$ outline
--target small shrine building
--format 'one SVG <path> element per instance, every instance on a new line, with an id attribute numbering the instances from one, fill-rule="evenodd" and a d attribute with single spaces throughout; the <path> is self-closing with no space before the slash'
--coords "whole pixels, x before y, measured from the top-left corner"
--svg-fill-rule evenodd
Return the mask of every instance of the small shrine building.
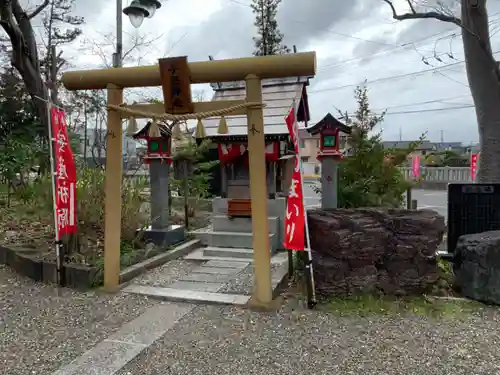
<path id="1" fill-rule="evenodd" d="M 230 248 L 235 247 L 251 249 L 251 197 L 250 192 L 247 143 L 247 116 L 226 116 L 203 119 L 204 137 L 211 140 L 217 147 L 221 171 L 221 183 L 220 196 L 213 200 L 212 238 L 206 240 L 206 244 L 218 247 Z M 307 91 L 310 77 L 290 77 L 282 79 L 267 79 L 262 81 L 262 102 L 266 105 L 263 109 L 266 150 L 266 180 L 268 195 L 268 212 L 272 251 L 282 247 L 286 206 L 286 200 L 292 175 L 294 151 L 285 118 L 293 107 L 299 122 L 303 128 L 310 119 Z M 244 100 L 246 96 L 244 81 L 227 83 L 211 84 L 215 92 L 212 100 Z M 239 224 L 239 233 L 244 227 L 250 236 L 250 241 L 238 242 L 236 235 L 226 241 L 217 242 L 222 233 L 230 235 L 235 226 L 236 217 Z"/>

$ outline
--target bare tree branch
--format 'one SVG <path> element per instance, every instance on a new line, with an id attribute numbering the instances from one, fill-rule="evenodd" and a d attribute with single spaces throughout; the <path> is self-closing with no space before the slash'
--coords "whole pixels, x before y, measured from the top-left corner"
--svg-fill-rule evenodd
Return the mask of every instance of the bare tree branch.
<path id="1" fill-rule="evenodd" d="M 407 0 L 411 11 L 403 14 L 398 14 L 392 0 L 382 0 L 388 4 L 392 11 L 393 19 L 400 21 L 414 19 L 435 19 L 444 22 L 452 23 L 458 26 L 463 30 L 476 38 L 479 44 L 490 61 L 497 77 L 500 82 L 500 71 L 498 65 L 499 65 L 492 53 L 489 41 L 484 40 L 469 27 L 467 27 L 461 19 L 454 16 L 450 11 L 450 14 L 445 14 L 441 12 L 437 11 L 417 12 L 413 4 L 412 0 Z M 473 4 L 471 7 L 476 8 Z"/>
<path id="2" fill-rule="evenodd" d="M 126 42 L 128 46 L 122 57 L 124 63 L 132 63 L 135 65 L 140 65 L 141 61 L 147 54 L 143 49 L 147 47 L 152 47 L 157 41 L 163 37 L 163 35 L 152 37 L 148 34 L 144 35 L 131 35 Z M 115 36 L 111 33 L 98 33 L 102 35 L 103 41 L 99 42 L 94 39 L 87 39 L 84 41 L 84 45 L 91 50 L 93 54 L 98 55 L 101 59 L 103 67 L 112 68 L 111 60 L 110 62 L 108 57 L 112 54 L 107 50 L 114 48 L 115 42 Z"/>
<path id="3" fill-rule="evenodd" d="M 35 17 L 39 14 L 48 6 L 50 1 L 48 0 L 44 0 L 44 2 L 40 5 L 29 15 L 28 14 L 28 19 L 31 19 Z"/>
<path id="4" fill-rule="evenodd" d="M 398 14 L 392 1 L 390 0 L 382 0 L 390 6 L 393 15 L 393 19 L 400 21 L 412 19 L 434 19 L 439 20 L 445 22 L 452 23 L 462 28 L 462 21 L 458 18 L 450 15 L 446 15 L 442 13 L 434 11 L 424 12 L 417 12 L 412 4 L 411 0 L 407 0 L 411 10 L 412 11 L 408 13 Z"/>
<path id="5" fill-rule="evenodd" d="M 407 0 L 409 6 L 411 11 L 413 12 L 411 13 L 417 13 L 414 6 L 412 2 L 412 0 Z"/>

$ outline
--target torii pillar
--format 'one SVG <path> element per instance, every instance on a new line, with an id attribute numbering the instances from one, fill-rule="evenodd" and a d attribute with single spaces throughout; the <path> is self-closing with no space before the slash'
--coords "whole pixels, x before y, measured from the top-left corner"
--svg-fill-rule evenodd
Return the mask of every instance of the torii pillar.
<path id="1" fill-rule="evenodd" d="M 268 238 L 267 192 L 266 181 L 264 128 L 262 108 L 250 108 L 239 111 L 234 110 L 233 115 L 247 115 L 248 127 L 248 143 L 250 174 L 250 185 L 252 204 L 253 247 L 254 257 L 254 289 L 252 305 L 267 307 L 272 301 L 270 257 L 270 246 Z M 315 51 L 297 54 L 254 57 L 189 63 L 187 67 L 190 84 L 238 81 L 246 80 L 248 101 L 259 100 L 262 96 L 261 80 L 294 76 L 314 76 L 316 72 L 316 58 Z M 121 223 L 121 192 L 122 170 L 121 154 L 122 127 L 121 123 L 122 115 L 114 110 L 108 109 L 108 132 L 111 136 L 108 141 L 107 150 L 105 197 L 105 251 L 104 280 L 106 289 L 113 290 L 119 287 Z M 63 74 L 62 81 L 67 90 L 89 90 L 108 89 L 108 104 L 117 105 L 123 104 L 123 88 L 165 86 L 158 65 L 139 67 L 101 69 L 97 70 L 68 72 Z M 193 109 L 195 113 L 230 107 L 247 101 L 232 101 L 193 103 Z M 153 104 L 147 106 L 148 111 L 160 114 L 165 113 L 164 104 L 158 106 Z M 170 88 L 177 92 L 175 85 Z"/>

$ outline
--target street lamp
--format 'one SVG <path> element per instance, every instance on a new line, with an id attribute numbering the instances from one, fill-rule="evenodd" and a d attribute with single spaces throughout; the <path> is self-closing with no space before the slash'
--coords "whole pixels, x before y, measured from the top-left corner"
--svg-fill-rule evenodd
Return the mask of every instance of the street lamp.
<path id="1" fill-rule="evenodd" d="M 122 66 L 123 42 L 122 17 L 122 13 L 128 16 L 132 25 L 136 28 L 140 27 L 146 17 L 149 18 L 153 17 L 157 9 L 161 7 L 161 4 L 159 0 L 132 0 L 129 6 L 122 9 L 123 0 L 116 0 L 116 31 L 117 33 L 116 50 L 113 56 L 113 67 L 117 68 Z"/>
<path id="2" fill-rule="evenodd" d="M 139 28 L 143 22 L 145 17 L 149 17 L 150 13 L 142 3 L 138 0 L 133 0 L 130 5 L 123 9 L 123 13 L 128 16 L 131 23 L 135 28 Z"/>
<path id="3" fill-rule="evenodd" d="M 154 15 L 157 9 L 158 9 L 162 6 L 161 5 L 160 1 L 156 0 L 139 0 L 145 7 L 149 14 L 148 18 L 152 18 Z"/>
<path id="4" fill-rule="evenodd" d="M 123 9 L 123 13 L 128 16 L 132 25 L 136 28 L 141 26 L 145 18 L 152 18 L 155 13 L 157 9 L 161 7 L 161 3 L 157 0 L 133 0 L 130 5 Z"/>

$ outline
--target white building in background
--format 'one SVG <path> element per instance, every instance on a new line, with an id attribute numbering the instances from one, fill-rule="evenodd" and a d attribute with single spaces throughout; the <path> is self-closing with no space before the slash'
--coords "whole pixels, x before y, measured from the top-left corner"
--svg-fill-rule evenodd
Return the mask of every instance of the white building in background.
<path id="1" fill-rule="evenodd" d="M 104 164 L 106 155 L 106 143 L 107 129 L 87 128 L 87 133 L 85 137 L 85 130 L 81 129 L 77 131 L 80 141 L 80 145 L 79 150 L 75 150 L 75 155 L 81 159 L 85 159 L 89 165 Z M 122 153 L 124 162 L 137 159 L 137 142 L 123 132 L 122 145 Z"/>

